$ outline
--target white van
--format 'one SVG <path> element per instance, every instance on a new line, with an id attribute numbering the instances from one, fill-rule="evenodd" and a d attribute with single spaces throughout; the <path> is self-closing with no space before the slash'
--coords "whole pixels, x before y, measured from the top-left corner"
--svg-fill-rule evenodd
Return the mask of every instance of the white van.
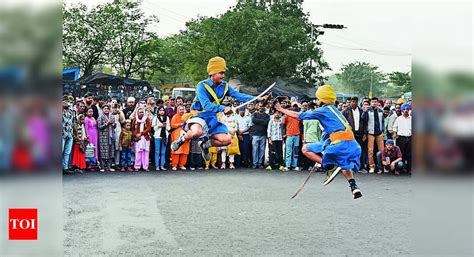
<path id="1" fill-rule="evenodd" d="M 195 98 L 196 92 L 195 88 L 173 88 L 172 95 L 175 98 L 179 96 L 183 97 L 184 100 L 189 99 L 193 100 Z"/>

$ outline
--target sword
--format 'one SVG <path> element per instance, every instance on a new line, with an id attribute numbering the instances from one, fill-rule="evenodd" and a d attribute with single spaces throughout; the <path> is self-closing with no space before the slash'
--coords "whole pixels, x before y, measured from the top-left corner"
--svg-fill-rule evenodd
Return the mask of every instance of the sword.
<path id="1" fill-rule="evenodd" d="M 294 199 L 302 190 L 305 185 L 308 181 L 313 173 L 319 168 L 315 165 L 311 170 L 308 175 L 304 182 L 303 183 L 300 187 L 296 192 L 290 199 Z"/>
<path id="2" fill-rule="evenodd" d="M 264 95 L 271 89 L 276 85 L 276 82 L 275 82 L 272 84 L 265 90 L 260 94 L 252 99 L 234 108 L 236 110 L 240 109 L 241 107 L 245 106 L 249 103 L 253 102 L 254 101 L 258 98 Z"/>

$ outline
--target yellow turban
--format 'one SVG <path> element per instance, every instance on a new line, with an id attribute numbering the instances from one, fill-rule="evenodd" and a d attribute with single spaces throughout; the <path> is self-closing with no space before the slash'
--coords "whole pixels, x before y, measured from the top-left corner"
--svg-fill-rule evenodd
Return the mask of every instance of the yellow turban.
<path id="1" fill-rule="evenodd" d="M 316 97 L 325 104 L 328 104 L 335 103 L 336 99 L 336 93 L 333 87 L 329 85 L 325 85 L 318 87 L 318 88 L 316 92 Z"/>
<path id="2" fill-rule="evenodd" d="M 225 60 L 221 57 L 219 57 L 217 56 L 210 59 L 207 66 L 207 71 L 209 75 L 212 75 L 220 72 L 224 72 L 227 68 L 226 69 L 226 64 Z"/>
<path id="3" fill-rule="evenodd" d="M 169 100 L 169 96 L 165 95 L 162 97 L 163 102 L 164 101 L 165 101 Z"/>
<path id="4" fill-rule="evenodd" d="M 405 103 L 406 102 L 404 98 L 400 98 L 396 101 L 398 102 L 396 103 L 401 105 Z"/>

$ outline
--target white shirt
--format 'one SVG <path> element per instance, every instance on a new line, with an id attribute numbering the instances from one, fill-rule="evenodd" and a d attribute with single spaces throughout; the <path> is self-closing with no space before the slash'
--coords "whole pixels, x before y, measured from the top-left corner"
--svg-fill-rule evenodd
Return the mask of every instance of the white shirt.
<path id="1" fill-rule="evenodd" d="M 160 138 L 161 132 L 162 129 L 166 129 L 165 130 L 166 139 L 168 137 L 170 129 L 171 129 L 170 125 L 170 121 L 169 117 L 166 116 L 166 128 L 161 128 L 157 126 L 161 126 L 164 124 L 159 121 L 158 116 L 154 116 L 152 122 L 152 126 L 154 129 L 154 138 Z"/>
<path id="2" fill-rule="evenodd" d="M 245 116 L 243 117 L 239 115 L 235 118 L 237 125 L 237 130 L 241 131 L 251 126 L 251 117 L 247 115 L 243 115 Z M 250 132 L 248 131 L 247 131 L 242 134 L 247 134 Z"/>
<path id="3" fill-rule="evenodd" d="M 354 120 L 354 131 L 359 131 L 359 127 L 360 115 L 359 109 L 357 106 L 355 110 L 351 108 Z"/>
<path id="4" fill-rule="evenodd" d="M 393 131 L 397 133 L 398 136 L 407 136 L 407 137 L 412 135 L 412 118 L 410 114 L 407 118 L 402 115 L 396 118 L 393 128 Z"/>

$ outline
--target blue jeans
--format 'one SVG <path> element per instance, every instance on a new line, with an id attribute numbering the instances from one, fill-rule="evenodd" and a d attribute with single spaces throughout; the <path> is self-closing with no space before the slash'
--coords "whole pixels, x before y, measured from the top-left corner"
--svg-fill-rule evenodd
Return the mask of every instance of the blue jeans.
<path id="1" fill-rule="evenodd" d="M 379 170 L 382 170 L 384 167 L 383 163 L 381 162 L 383 161 L 382 158 L 381 152 L 377 152 L 376 156 L 377 158 L 377 166 Z M 404 165 L 403 161 L 399 161 L 395 166 L 395 171 L 401 171 L 403 169 Z M 385 167 L 386 169 L 390 171 L 391 170 L 390 165 L 386 166 Z M 391 160 L 390 161 L 391 163 Z"/>
<path id="2" fill-rule="evenodd" d="M 155 156 L 154 154 L 155 160 L 155 166 L 157 169 L 160 168 L 164 168 L 165 163 L 166 143 L 167 142 L 166 138 L 155 138 Z"/>
<path id="3" fill-rule="evenodd" d="M 253 166 L 256 167 L 259 165 L 263 165 L 263 159 L 265 151 L 266 140 L 266 136 L 253 136 L 252 139 L 253 162 Z"/>
<path id="4" fill-rule="evenodd" d="M 121 157 L 120 162 L 120 166 L 123 168 L 127 167 L 131 167 L 132 151 L 132 149 L 124 146 L 122 146 Z"/>
<path id="5" fill-rule="evenodd" d="M 63 155 L 62 164 L 64 170 L 68 169 L 69 167 L 69 162 L 73 144 L 73 139 L 72 137 L 70 138 L 62 138 L 62 151 Z"/>
<path id="6" fill-rule="evenodd" d="M 292 167 L 296 169 L 298 160 L 299 144 L 299 135 L 297 136 L 288 136 L 286 139 L 286 167 L 288 168 Z"/>

